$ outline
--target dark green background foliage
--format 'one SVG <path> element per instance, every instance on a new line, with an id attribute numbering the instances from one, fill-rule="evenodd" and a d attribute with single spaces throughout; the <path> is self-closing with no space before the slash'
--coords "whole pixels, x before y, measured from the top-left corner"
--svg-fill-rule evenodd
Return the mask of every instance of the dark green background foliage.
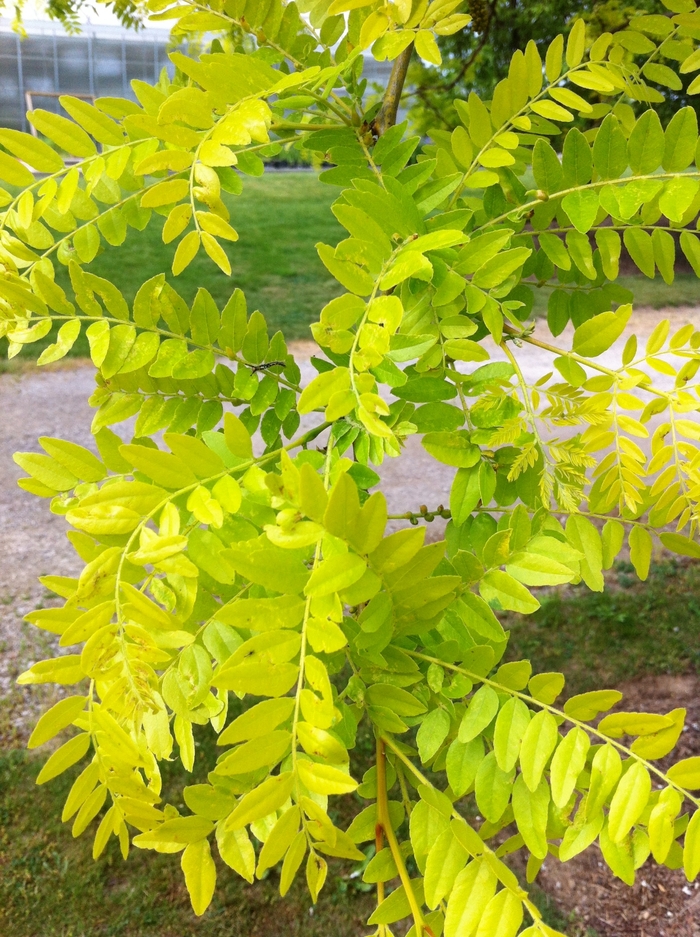
<path id="1" fill-rule="evenodd" d="M 574 20 L 580 16 L 587 22 L 589 35 L 592 40 L 605 31 L 616 32 L 627 27 L 634 16 L 647 13 L 662 14 L 667 11 L 660 0 L 607 0 L 600 2 L 591 0 L 470 0 L 468 7 L 474 18 L 474 27 L 440 39 L 443 64 L 437 67 L 414 60 L 410 73 L 411 90 L 407 98 L 411 108 L 411 117 L 426 134 L 433 128 L 447 126 L 451 129 L 460 122 L 452 102 L 455 97 L 466 99 L 470 91 L 476 91 L 481 97 L 489 98 L 497 82 L 507 75 L 510 61 L 516 50 L 525 48 L 528 41 L 534 40 L 542 54 L 557 34 L 567 32 Z M 669 93 L 666 104 L 660 106 L 660 112 L 667 120 L 679 106 L 696 103 L 683 93 Z M 686 88 L 693 76 L 682 76 Z"/>

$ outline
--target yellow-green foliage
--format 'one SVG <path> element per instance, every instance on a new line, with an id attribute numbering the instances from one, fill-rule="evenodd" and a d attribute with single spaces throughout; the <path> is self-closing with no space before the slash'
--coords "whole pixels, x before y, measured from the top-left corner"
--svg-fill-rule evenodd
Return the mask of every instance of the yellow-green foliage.
<path id="1" fill-rule="evenodd" d="M 63 357 L 85 327 L 96 372 L 93 430 L 99 456 L 66 440 L 41 438 L 42 453 L 18 453 L 24 490 L 49 499 L 85 567 L 78 578 L 44 577 L 64 606 L 31 612 L 29 622 L 56 635 L 66 652 L 21 674 L 20 684 L 51 682 L 79 687 L 40 718 L 29 745 L 36 748 L 72 725 L 74 734 L 45 762 L 39 784 L 82 762 L 63 811 L 76 836 L 91 827 L 96 859 L 114 834 L 126 858 L 130 846 L 179 854 L 195 912 L 203 914 L 215 890 L 214 842 L 224 862 L 249 882 L 280 862 L 283 894 L 303 864 L 313 900 L 325 883 L 328 856 L 363 862 L 362 844 L 377 844 L 363 880 L 376 884 L 378 905 L 369 922 L 384 937 L 395 922 L 412 915 L 414 936 L 501 937 L 554 934 L 501 858 L 524 849 L 531 882 L 548 854 L 564 862 L 596 843 L 612 871 L 629 884 L 648 855 L 694 879 L 700 871 L 700 758 L 686 759 L 664 773 L 655 763 L 673 750 L 686 715 L 612 712 L 621 694 L 606 689 L 556 702 L 565 689 L 562 674 L 533 672 L 529 661 L 499 665 L 509 639 L 493 610 L 533 612 L 539 604 L 529 587 L 584 581 L 594 591 L 626 542 L 639 577 L 646 577 L 656 536 L 671 551 L 698 558 L 698 331 L 660 324 L 641 348 L 631 337 L 616 367 L 598 363 L 628 326 L 631 297 L 615 283 L 622 244 L 643 273 L 672 281 L 677 246 L 700 275 L 698 133 L 695 111 L 680 108 L 665 129 L 651 106 L 700 66 L 700 16 L 691 0 L 668 0 L 668 16 L 640 16 L 628 30 L 587 43 L 582 21 L 541 55 L 530 42 L 490 100 L 456 101 L 462 125 L 423 146 L 392 120 L 412 46 L 425 61 L 439 63 L 436 39 L 468 24 L 458 1 L 301 3 L 232 0 L 205 6 L 154 1 L 150 7 L 182 31 L 218 31 L 224 38 L 196 60 L 175 52 L 176 79 L 134 86 L 139 101 L 61 99 L 70 119 L 35 110 L 30 117 L 44 138 L 0 130 L 0 176 L 23 192 L 2 195 L 0 327 L 12 355 L 62 322 L 56 343 L 41 354 L 40 365 Z M 270 337 L 261 311 L 249 312 L 239 289 L 222 310 L 203 289 L 189 308 L 164 273 L 142 284 L 131 308 L 113 285 L 89 272 L 90 260 L 163 214 L 176 276 L 202 248 L 226 275 L 231 270 L 222 242 L 238 238 L 221 196 L 264 170 L 261 157 L 300 143 L 335 165 L 320 177 L 341 190 L 332 210 L 349 235 L 336 248 L 318 244 L 319 257 L 347 292 L 324 307 L 312 330 L 318 344 L 317 375 L 305 388 L 281 332 Z M 432 458 L 455 469 L 445 541 L 425 546 L 422 525 L 386 534 L 387 506 L 370 465 L 401 455 L 406 437 L 416 434 Z M 223 751 L 207 782 L 184 788 L 185 812 L 161 800 L 159 761 L 176 757 L 191 771 L 200 727 L 210 724 Z M 396 62 L 383 103 L 364 111 L 363 48 Z M 554 339 L 573 321 L 572 349 L 535 338 L 528 315 L 538 288 L 551 290 L 548 324 Z M 357 727 L 363 719 L 377 735 L 377 762 L 358 785 L 351 759 Z M 345 831 L 328 814 L 329 797 L 354 792 L 370 802 Z M 552 369 L 531 385 L 517 361 L 524 343 L 552 353 Z M 70 269 L 70 297 L 54 281 L 55 262 Z M 230 693 L 247 703 L 242 716 L 226 721 Z M 483 822 L 467 823 L 461 802 L 472 796 Z"/>

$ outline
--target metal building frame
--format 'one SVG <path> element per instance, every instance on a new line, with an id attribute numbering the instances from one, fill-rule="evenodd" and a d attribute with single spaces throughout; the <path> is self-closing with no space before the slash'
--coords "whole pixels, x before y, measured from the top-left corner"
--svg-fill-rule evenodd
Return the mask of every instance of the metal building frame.
<path id="1" fill-rule="evenodd" d="M 25 113 L 36 106 L 36 99 L 41 99 L 40 107 L 59 112 L 58 97 L 63 93 L 90 100 L 103 96 L 119 96 L 134 99 L 130 83 L 134 78 L 150 82 L 157 81 L 162 67 L 174 70 L 168 58 L 169 30 L 151 29 L 136 32 L 116 26 L 84 25 L 80 34 L 73 36 L 67 35 L 59 24 L 49 21 L 25 22 L 27 36 L 23 39 L 12 31 L 9 20 L 0 19 L 0 125 L 26 131 L 31 129 Z"/>

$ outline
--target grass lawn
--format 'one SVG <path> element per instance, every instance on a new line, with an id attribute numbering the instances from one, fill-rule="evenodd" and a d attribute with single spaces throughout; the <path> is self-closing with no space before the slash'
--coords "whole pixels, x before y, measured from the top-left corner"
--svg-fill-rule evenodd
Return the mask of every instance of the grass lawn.
<path id="1" fill-rule="evenodd" d="M 240 236 L 238 243 L 223 242 L 232 263 L 232 275 L 228 278 L 202 251 L 178 278 L 169 273 L 176 244 L 164 245 L 161 238 L 163 219 L 155 213 L 145 231 L 130 229 L 125 243 L 119 248 L 106 248 L 86 269 L 115 283 L 130 303 L 145 279 L 165 271 L 171 283 L 189 304 L 200 286 L 208 289 L 221 309 L 237 286 L 246 292 L 249 312 L 259 308 L 266 316 L 271 333 L 280 328 L 288 339 L 310 338 L 308 324 L 317 319 L 322 305 L 343 290 L 326 270 L 316 253 L 315 244 L 320 241 L 336 244 L 344 232 L 329 209 L 340 190 L 319 182 L 315 172 L 272 172 L 262 178 L 246 178 L 242 196 L 224 195 L 233 224 Z M 53 332 L 41 342 L 26 347 L 26 357 L 36 358 L 39 349 L 55 340 Z M 72 355 L 84 356 L 89 353 L 84 333 L 73 347 Z M 66 289 L 71 288 L 67 271 L 59 266 L 57 280 Z M 0 356 L 4 356 L 5 340 L 0 340 Z"/>
<path id="2" fill-rule="evenodd" d="M 591 592 L 584 585 L 551 591 L 547 597 L 540 596 L 541 608 L 531 616 L 509 616 L 505 624 L 512 632 L 507 656 L 512 660 L 530 658 L 538 671 L 561 671 L 566 675 L 568 695 L 618 685 L 639 676 L 700 672 L 700 564 L 670 558 L 651 566 L 649 578 L 643 583 L 638 580 L 630 563 L 618 562 L 612 572 L 606 575 L 606 590 L 602 593 Z"/>
<path id="3" fill-rule="evenodd" d="M 314 246 L 319 241 L 335 244 L 345 233 L 328 209 L 340 190 L 320 183 L 313 172 L 272 172 L 262 178 L 247 178 L 241 197 L 225 196 L 233 224 L 240 234 L 240 241 L 225 245 L 233 267 L 232 276 L 227 278 L 202 252 L 177 279 L 169 273 L 175 246 L 161 243 L 162 218 L 155 214 L 143 233 L 131 229 L 123 247 L 105 249 L 87 269 L 116 283 L 130 303 L 142 281 L 165 270 L 174 286 L 189 303 L 200 286 L 207 287 L 221 309 L 236 286 L 245 290 L 250 311 L 259 308 L 265 315 L 272 330 L 282 329 L 288 339 L 310 338 L 308 325 L 317 318 L 322 305 L 342 290 L 322 265 Z M 679 274 L 670 287 L 658 276 L 654 281 L 640 275 L 621 277 L 618 283 L 634 292 L 636 306 L 656 307 L 699 304 L 700 284 L 692 274 Z M 545 316 L 549 290 L 536 290 L 535 313 Z M 32 358 L 55 338 L 55 330 L 41 342 L 26 347 L 26 356 Z M 83 334 L 73 347 L 73 356 L 88 355 L 87 343 Z M 70 286 L 66 270 L 58 268 L 58 281 L 65 287 Z M 4 339 L 0 341 L 0 358 L 7 346 Z"/>
<path id="4" fill-rule="evenodd" d="M 336 860 L 330 868 L 328 882 L 313 913 L 302 871 L 288 896 L 280 899 L 278 871 L 272 871 L 265 880 L 249 886 L 217 858 L 218 884 L 215 899 L 202 920 L 193 915 L 180 868 L 180 855 L 161 855 L 133 848 L 127 862 L 123 861 L 114 838 L 97 864 L 91 859 L 91 834 L 73 840 L 69 825 L 60 824 L 60 811 L 76 771 L 41 788 L 33 785 L 40 761 L 19 751 L 0 754 L 0 932 L 7 937 L 287 937 L 294 934 L 309 937 L 358 937 L 373 907 L 374 895 L 358 888 L 347 876 L 351 869 Z"/>
<path id="5" fill-rule="evenodd" d="M 133 847 L 125 863 L 113 836 L 98 863 L 91 856 L 95 824 L 81 837 L 73 840 L 69 824 L 61 824 L 62 805 L 79 769 L 75 768 L 39 788 L 33 783 L 44 759 L 18 749 L 0 752 L 0 936 L 5 937 L 298 937 L 359 937 L 375 903 L 374 887 L 350 877 L 353 865 L 330 859 L 328 881 L 313 911 L 302 868 L 290 892 L 282 899 L 279 894 L 279 869 L 273 869 L 251 887 L 223 863 L 213 849 L 217 866 L 217 892 L 204 918 L 197 918 L 192 911 L 180 867 L 180 855 L 161 855 Z M 222 749 L 215 748 L 215 736 L 208 727 L 197 731 L 198 749 L 193 775 L 186 775 L 178 762 L 162 762 L 163 798 L 188 813 L 179 793 L 184 785 L 204 782 Z M 330 813 L 336 823 L 345 829 L 364 803 L 357 797 L 336 798 Z M 360 757 L 366 762 L 360 773 L 367 769 L 374 742 L 365 731 L 358 740 Z"/>
<path id="6" fill-rule="evenodd" d="M 180 276 L 172 277 L 170 269 L 176 244 L 164 245 L 161 238 L 162 218 L 154 214 L 147 228 L 142 233 L 131 229 L 122 248 L 106 248 L 86 269 L 116 283 L 130 303 L 142 281 L 166 270 L 170 282 L 189 304 L 200 286 L 208 289 L 221 309 L 235 288 L 239 286 L 246 293 L 249 311 L 259 308 L 266 316 L 272 330 L 282 329 L 289 338 L 309 338 L 308 323 L 316 318 L 321 306 L 341 290 L 320 261 L 314 246 L 319 241 L 335 244 L 341 237 L 342 230 L 329 209 L 339 190 L 319 182 L 314 172 L 279 172 L 260 178 L 246 178 L 241 197 L 225 196 L 232 223 L 241 237 L 237 243 L 224 242 L 232 265 L 232 276 L 227 278 L 202 251 Z"/>

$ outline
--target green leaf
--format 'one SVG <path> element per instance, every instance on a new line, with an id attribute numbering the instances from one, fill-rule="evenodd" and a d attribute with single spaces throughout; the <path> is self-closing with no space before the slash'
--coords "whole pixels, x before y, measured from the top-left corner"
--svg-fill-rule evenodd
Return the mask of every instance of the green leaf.
<path id="1" fill-rule="evenodd" d="M 37 364 L 41 366 L 45 364 L 52 363 L 64 357 L 71 349 L 80 334 L 81 328 L 81 322 L 76 319 L 64 323 L 59 329 L 56 342 L 48 346 L 41 354 L 37 360 Z"/>
<path id="2" fill-rule="evenodd" d="M 463 796 L 473 784 L 480 764 L 484 756 L 484 746 L 481 738 L 477 737 L 464 744 L 457 738 L 450 744 L 446 759 L 446 770 L 448 781 L 453 792 L 458 797 Z"/>
<path id="3" fill-rule="evenodd" d="M 172 264 L 172 272 L 175 277 L 184 271 L 198 253 L 201 242 L 200 236 L 197 231 L 189 231 L 182 239 L 179 243 L 174 256 Z"/>
<path id="4" fill-rule="evenodd" d="M 593 147 L 593 157 L 594 165 L 600 179 L 617 179 L 621 177 L 627 167 L 628 158 L 627 153 L 627 142 L 616 117 L 609 113 L 604 119 L 597 132 Z"/>
<path id="5" fill-rule="evenodd" d="M 165 488 L 176 489 L 184 488 L 196 484 L 197 480 L 196 476 L 183 460 L 170 453 L 133 444 L 126 444 L 119 447 L 120 454 L 135 468 Z"/>
<path id="6" fill-rule="evenodd" d="M 477 506 L 481 498 L 478 467 L 475 465 L 470 468 L 460 468 L 456 473 L 452 485 L 450 495 L 450 510 L 453 524 L 457 527 L 462 526 Z"/>
<path id="7" fill-rule="evenodd" d="M 286 730 L 273 730 L 266 734 L 246 742 L 238 747 L 217 764 L 217 773 L 224 775 L 243 775 L 258 770 L 263 767 L 271 768 L 281 760 L 287 752 L 291 743 L 291 733 Z"/>
<path id="8" fill-rule="evenodd" d="M 632 306 L 628 304 L 620 307 L 616 312 L 605 312 L 591 318 L 576 329 L 573 341 L 573 350 L 578 354 L 584 357 L 596 357 L 608 349 L 622 334 L 632 313 Z"/>
<path id="9" fill-rule="evenodd" d="M 147 189 L 141 197 L 140 204 L 142 208 L 158 208 L 176 203 L 185 197 L 189 191 L 189 182 L 185 179 L 170 179 L 157 184 Z"/>
<path id="10" fill-rule="evenodd" d="M 530 694 L 539 701 L 548 704 L 553 703 L 561 693 L 565 684 L 565 679 L 563 674 L 556 672 L 535 674 L 528 682 L 528 689 Z"/>
<path id="11" fill-rule="evenodd" d="M 235 570 L 247 579 L 280 593 L 297 594 L 302 591 L 310 576 L 299 551 L 282 549 L 271 544 L 268 538 L 264 536 L 255 540 L 247 540 L 222 552 L 222 558 L 232 565 Z"/>
<path id="12" fill-rule="evenodd" d="M 492 687 L 484 684 L 472 697 L 460 724 L 458 738 L 461 743 L 468 743 L 482 734 L 485 729 L 489 726 L 498 712 L 500 704 L 498 695 Z"/>
<path id="13" fill-rule="evenodd" d="M 599 207 L 599 194 L 597 189 L 581 189 L 568 194 L 562 200 L 562 205 L 578 232 L 584 234 L 589 231 L 595 222 Z"/>
<path id="14" fill-rule="evenodd" d="M 14 186 L 25 188 L 32 185 L 34 181 L 34 177 L 32 173 L 16 159 L 4 152 L 0 152 L 0 179 Z"/>
<path id="15" fill-rule="evenodd" d="M 14 453 L 13 459 L 21 468 L 44 485 L 55 491 L 67 491 L 75 487 L 79 479 L 61 463 L 47 455 L 31 453 Z"/>
<path id="16" fill-rule="evenodd" d="M 51 754 L 39 773 L 36 780 L 36 784 L 44 784 L 56 777 L 83 758 L 90 747 L 91 739 L 89 733 L 83 732 L 72 738 Z"/>
<path id="17" fill-rule="evenodd" d="M 695 559 L 700 558 L 700 543 L 687 537 L 682 534 L 675 534 L 666 533 L 659 534 L 659 538 L 665 547 L 673 553 L 677 553 L 681 556 L 689 556 Z"/>
<path id="18" fill-rule="evenodd" d="M 188 845 L 182 855 L 181 865 L 185 878 L 185 882 L 190 898 L 193 910 L 197 916 L 203 915 L 212 900 L 216 883 L 216 870 L 207 839 Z"/>
<path id="19" fill-rule="evenodd" d="M 625 773 L 619 783 L 611 802 L 608 819 L 608 832 L 612 843 L 620 843 L 626 836 L 641 816 L 647 804 L 651 790 L 651 780 L 648 771 L 644 765 L 638 762 L 634 762 Z"/>
<path id="20" fill-rule="evenodd" d="M 695 235 L 685 230 L 681 232 L 679 241 L 682 251 L 692 268 L 696 276 L 700 277 L 700 239 Z"/>
<path id="21" fill-rule="evenodd" d="M 456 610 L 469 629 L 476 632 L 489 640 L 500 643 L 505 639 L 505 633 L 501 624 L 487 603 L 480 597 L 467 590 L 456 603 Z"/>
<path id="22" fill-rule="evenodd" d="M 489 752 L 480 764 L 475 781 L 475 795 L 477 806 L 485 818 L 492 823 L 497 823 L 503 815 L 508 805 L 512 792 L 515 771 L 504 772 L 497 764 L 494 752 Z"/>
<path id="23" fill-rule="evenodd" d="M 548 142 L 540 138 L 536 142 L 533 149 L 532 168 L 536 183 L 547 195 L 551 195 L 565 187 L 562 167 L 554 150 Z"/>
<path id="24" fill-rule="evenodd" d="M 448 901 L 445 923 L 445 937 L 457 937 L 474 934 L 486 907 L 496 892 L 498 880 L 488 861 L 477 857 L 458 874 Z"/>
<path id="25" fill-rule="evenodd" d="M 581 63 L 585 51 L 586 33 L 585 23 L 583 19 L 577 19 L 572 28 L 567 39 L 566 50 L 566 62 L 569 68 L 574 68 Z"/>
<path id="26" fill-rule="evenodd" d="M 520 761 L 523 781 L 533 793 L 537 790 L 544 770 L 559 741 L 558 729 L 554 716 L 546 710 L 542 710 L 533 717 L 526 729 L 520 749 Z"/>
<path id="27" fill-rule="evenodd" d="M 217 672 L 212 679 L 212 685 L 224 689 L 232 690 L 238 693 L 249 693 L 253 695 L 275 697 L 284 696 L 297 681 L 299 669 L 298 665 L 284 661 L 269 660 L 266 655 L 251 655 L 251 659 L 228 665 Z"/>
<path id="28" fill-rule="evenodd" d="M 350 376 L 347 368 L 341 367 L 328 371 L 324 371 L 314 378 L 303 391 L 298 401 L 297 408 L 300 414 L 308 413 L 317 408 L 326 406 L 334 393 L 350 388 Z"/>
<path id="29" fill-rule="evenodd" d="M 96 482 L 105 478 L 106 472 L 104 464 L 85 448 L 74 443 L 59 439 L 48 437 L 40 437 L 39 442 L 47 453 L 50 456 L 58 461 L 75 476 L 85 482 Z"/>
<path id="30" fill-rule="evenodd" d="M 292 884 L 306 852 L 307 842 L 307 837 L 304 830 L 300 830 L 293 839 L 285 857 L 280 878 L 280 893 L 282 897 L 287 893 Z"/>
<path id="31" fill-rule="evenodd" d="M 225 832 L 220 826 L 217 830 L 217 845 L 220 856 L 227 865 L 239 874 L 251 884 L 254 880 L 256 858 L 254 848 L 246 831 L 241 829 Z"/>
<path id="32" fill-rule="evenodd" d="M 299 831 L 300 819 L 300 807 L 293 806 L 280 816 L 261 849 L 258 861 L 257 875 L 260 879 L 265 871 L 279 862 L 287 851 Z"/>
<path id="33" fill-rule="evenodd" d="M 585 806 L 586 821 L 596 816 L 608 799 L 615 787 L 620 777 L 622 769 L 622 763 L 618 751 L 609 742 L 598 749 L 594 756 L 591 767 L 589 790 Z"/>
<path id="34" fill-rule="evenodd" d="M 512 697 L 502 707 L 496 720 L 494 732 L 494 751 L 498 765 L 503 771 L 508 772 L 514 767 L 519 757 L 521 743 L 530 722 L 530 713 L 524 702 L 518 698 Z"/>
<path id="35" fill-rule="evenodd" d="M 450 725 L 450 716 L 444 709 L 435 709 L 426 716 L 419 728 L 416 741 L 421 760 L 424 764 L 430 761 L 440 748 L 449 733 Z"/>
<path id="36" fill-rule="evenodd" d="M 630 560 L 640 580 L 645 581 L 648 576 L 651 560 L 653 548 L 653 541 L 650 533 L 643 527 L 636 525 L 631 529 L 629 534 Z"/>
<path id="37" fill-rule="evenodd" d="M 595 233 L 596 244 L 600 252 L 603 271 L 608 279 L 616 280 L 619 272 L 619 260 L 621 252 L 621 240 L 618 232 L 603 228 L 598 228 Z"/>
<path id="38" fill-rule="evenodd" d="M 516 825 L 532 855 L 540 859 L 546 858 L 548 851 L 547 834 L 546 836 L 550 792 L 546 780 L 542 779 L 533 792 L 525 782 L 523 775 L 519 775 L 515 782 L 513 792 L 513 809 Z"/>
<path id="39" fill-rule="evenodd" d="M 53 173 L 63 169 L 63 161 L 57 152 L 43 141 L 27 133 L 3 128 L 0 132 L 0 143 L 15 156 L 33 167 L 40 172 Z"/>
<path id="40" fill-rule="evenodd" d="M 376 839 L 377 811 L 376 804 L 372 804 L 357 815 L 348 829 L 346 834 L 354 844 Z M 396 801 L 388 801 L 390 823 L 394 829 L 398 829 L 404 819 L 404 807 Z M 420 810 L 422 804 L 418 804 L 415 810 Z M 427 804 L 423 805 L 427 808 Z"/>
<path id="41" fill-rule="evenodd" d="M 575 577 L 571 569 L 552 559 L 539 554 L 522 551 L 509 556 L 506 566 L 507 573 L 519 582 L 529 586 L 555 585 L 569 582 Z"/>
<path id="42" fill-rule="evenodd" d="M 388 684 L 374 684 L 367 688 L 366 699 L 370 705 L 387 708 L 399 715 L 413 717 L 422 714 L 426 709 L 425 704 L 417 697 L 399 687 L 395 687 Z"/>
<path id="43" fill-rule="evenodd" d="M 66 95 L 62 95 L 58 100 L 61 105 L 70 115 L 79 124 L 99 142 L 111 146 L 120 146 L 125 142 L 123 132 L 118 125 L 105 114 L 89 103 L 78 98 Z"/>
<path id="44" fill-rule="evenodd" d="M 326 244 L 318 243 L 316 248 L 320 258 L 333 277 L 352 293 L 361 296 L 369 296 L 374 286 L 374 281 L 371 275 L 356 264 L 347 261 L 339 260 L 335 257 L 335 249 Z"/>
<path id="45" fill-rule="evenodd" d="M 297 768 L 301 782 L 313 793 L 325 795 L 350 793 L 358 787 L 357 782 L 348 774 L 330 765 L 315 763 L 307 761 L 299 761 Z"/>
<path id="46" fill-rule="evenodd" d="M 603 561 L 603 547 L 600 534 L 590 520 L 582 515 L 570 515 L 566 524 L 566 534 L 571 546 L 582 554 L 580 565 L 581 575 L 588 588 L 594 591 L 602 592 L 604 588 L 604 580 L 602 575 Z M 579 329 L 573 338 L 575 343 Z"/>
<path id="47" fill-rule="evenodd" d="M 539 601 L 531 594 L 527 588 L 507 573 L 500 570 L 495 569 L 487 572 L 479 583 L 479 587 L 482 597 L 489 603 L 496 602 L 504 609 L 525 614 L 529 614 L 537 610 L 540 606 Z"/>
<path id="48" fill-rule="evenodd" d="M 626 734 L 638 736 L 645 736 L 653 734 L 663 729 L 673 726 L 673 720 L 665 716 L 655 714 L 618 712 L 604 717 L 598 725 L 598 730 L 608 737 L 619 738 Z"/>
<path id="49" fill-rule="evenodd" d="M 87 698 L 82 696 L 72 696 L 59 701 L 40 717 L 27 743 L 27 747 L 32 749 L 44 744 L 53 738 L 63 729 L 72 723 L 84 709 Z"/>
<path id="50" fill-rule="evenodd" d="M 496 256 L 502 249 L 510 243 L 512 233 L 509 229 L 504 231 L 488 232 L 474 237 L 465 247 L 460 250 L 454 269 L 459 273 L 469 274 L 473 273 L 489 260 Z"/>
<path id="51" fill-rule="evenodd" d="M 424 884 L 425 892 L 425 902 L 429 908 L 436 908 L 439 904 L 451 891 L 457 876 L 467 863 L 469 854 L 456 836 L 452 826 L 441 834 L 432 846 L 426 860 Z"/>
<path id="52" fill-rule="evenodd" d="M 652 233 L 652 243 L 654 254 L 654 261 L 666 284 L 669 285 L 673 282 L 675 274 L 675 242 L 672 235 L 668 232 L 657 228 Z M 675 209 L 668 209 L 673 213 Z"/>
<path id="53" fill-rule="evenodd" d="M 422 443 L 427 452 L 441 463 L 461 468 L 469 468 L 477 464 L 481 456 L 479 447 L 470 442 L 470 433 L 461 430 L 450 432 L 438 432 L 426 434 L 422 439 Z"/>
<path id="54" fill-rule="evenodd" d="M 690 208 L 696 198 L 700 184 L 697 179 L 678 176 L 668 181 L 659 200 L 659 207 L 665 216 L 670 220 L 677 223 L 682 222 L 686 213 Z M 668 261 L 664 264 L 658 264 L 666 282 L 673 282 L 673 248 L 671 246 L 670 259 L 670 271 Z M 656 228 L 651 236 L 657 232 L 668 234 Z M 672 246 L 675 242 L 671 241 Z"/>
<path id="55" fill-rule="evenodd" d="M 368 920 L 368 925 L 380 924 L 390 924 L 408 917 L 411 913 L 411 909 L 404 885 L 402 884 L 380 903 Z M 423 882 L 419 879 L 413 879 L 410 884 L 415 898 L 419 905 L 423 905 Z"/>
<path id="56" fill-rule="evenodd" d="M 662 167 L 667 172 L 682 172 L 693 162 L 698 136 L 697 115 L 692 107 L 687 106 L 675 112 L 666 129 L 664 151 L 662 161 Z"/>
<path id="57" fill-rule="evenodd" d="M 666 773 L 669 779 L 683 788 L 687 790 L 700 790 L 700 756 L 694 756 L 683 760 L 671 766 Z"/>
<path id="58" fill-rule="evenodd" d="M 653 173 L 661 164 L 664 154 L 664 132 L 659 117 L 655 110 L 649 109 L 642 114 L 637 121 L 630 135 L 628 143 L 628 153 L 630 166 L 634 174 L 643 175 Z"/>
<path id="59" fill-rule="evenodd" d="M 689 823 L 685 833 L 683 853 L 683 865 L 686 877 L 689 882 L 694 881 L 700 873 L 700 811 L 696 810 Z"/>
<path id="60" fill-rule="evenodd" d="M 607 711 L 622 699 L 622 694 L 615 690 L 597 690 L 571 697 L 564 705 L 564 712 L 576 720 L 588 721 L 593 720 L 601 712 Z"/>
<path id="61" fill-rule="evenodd" d="M 591 181 L 593 166 L 593 156 L 589 145 L 583 133 L 574 127 L 567 135 L 565 139 L 562 154 L 562 166 L 564 178 L 564 188 L 572 188 L 586 185 Z"/>
<path id="62" fill-rule="evenodd" d="M 560 861 L 565 862 L 584 851 L 593 843 L 600 833 L 605 819 L 604 812 L 600 811 L 587 821 L 582 811 L 577 814 L 574 823 L 568 827 L 562 839 L 559 851 Z"/>
<path id="63" fill-rule="evenodd" d="M 261 737 L 275 729 L 290 717 L 294 708 L 294 701 L 290 698 L 284 697 L 279 699 L 272 699 L 261 702 L 245 712 L 224 729 L 217 741 L 217 745 L 225 745 L 234 744 Z"/>
<path id="64" fill-rule="evenodd" d="M 566 244 L 572 259 L 577 268 L 590 280 L 594 280 L 597 275 L 593 261 L 592 249 L 587 235 L 577 231 L 568 231 L 566 237 Z"/>
<path id="65" fill-rule="evenodd" d="M 108 348 L 100 366 L 104 378 L 109 379 L 119 372 L 126 360 L 136 340 L 136 330 L 131 324 L 120 324 L 110 329 L 108 334 L 109 338 Z"/>
<path id="66" fill-rule="evenodd" d="M 569 270 L 571 267 L 571 260 L 562 240 L 556 235 L 540 232 L 538 236 L 540 246 L 550 260 L 557 266 L 564 270 Z M 596 202 L 596 212 L 597 210 L 597 200 Z"/>
<path id="67" fill-rule="evenodd" d="M 266 320 L 260 312 L 256 311 L 251 316 L 248 323 L 242 346 L 242 353 L 245 360 L 257 365 L 262 362 L 268 350 L 269 343 Z M 212 324 L 210 321 L 210 329 Z"/>
<path id="68" fill-rule="evenodd" d="M 356 554 L 348 553 L 328 557 L 313 571 L 304 590 L 306 595 L 318 598 L 329 595 L 347 588 L 359 580 L 366 570 L 366 562 Z"/>
<path id="69" fill-rule="evenodd" d="M 515 271 L 524 264 L 532 252 L 529 248 L 520 247 L 501 252 L 478 268 L 474 274 L 471 281 L 474 286 L 486 289 L 491 289 L 501 284 Z"/>
<path id="70" fill-rule="evenodd" d="M 269 777 L 258 786 L 244 796 L 224 823 L 224 831 L 241 829 L 248 824 L 267 815 L 280 808 L 286 802 L 290 795 L 294 784 L 294 776 L 292 772 L 287 772 L 277 776 Z"/>
<path id="71" fill-rule="evenodd" d="M 613 843 L 608 834 L 607 826 L 603 826 L 599 838 L 601 852 L 606 863 L 617 877 L 631 887 L 635 880 L 634 859 L 630 840 L 624 840 L 619 844 Z"/>
<path id="72" fill-rule="evenodd" d="M 587 734 L 581 728 L 573 727 L 558 746 L 551 763 L 551 780 L 552 798 L 556 806 L 562 808 L 567 804 L 585 764 L 587 753 L 590 746 L 590 741 Z"/>
<path id="73" fill-rule="evenodd" d="M 36 109 L 28 112 L 28 118 L 35 128 L 64 150 L 73 156 L 84 158 L 96 155 L 97 151 L 95 145 L 88 135 L 78 126 L 73 122 L 59 115 L 40 109 Z"/>

